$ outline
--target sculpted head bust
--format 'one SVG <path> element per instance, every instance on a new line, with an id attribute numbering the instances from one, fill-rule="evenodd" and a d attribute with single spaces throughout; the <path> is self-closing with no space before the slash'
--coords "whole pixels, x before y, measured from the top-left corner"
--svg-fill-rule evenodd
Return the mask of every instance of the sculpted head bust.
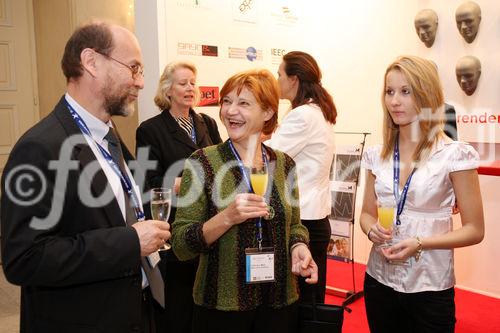
<path id="1" fill-rule="evenodd" d="M 415 15 L 414 23 L 417 34 L 420 40 L 424 43 L 426 47 L 430 48 L 433 44 L 435 40 L 438 24 L 438 17 L 435 11 L 428 9 L 423 9 Z"/>
<path id="2" fill-rule="evenodd" d="M 456 19 L 457 27 L 460 33 L 467 43 L 472 43 L 476 37 L 478 32 L 481 19 L 481 10 L 479 6 L 475 2 L 469 1 L 459 6 L 456 11 Z"/>
<path id="3" fill-rule="evenodd" d="M 459 59 L 456 65 L 456 77 L 459 84 L 461 88 L 467 96 L 471 96 L 476 90 L 481 73 L 481 65 L 480 60 L 473 56 L 466 56 Z"/>

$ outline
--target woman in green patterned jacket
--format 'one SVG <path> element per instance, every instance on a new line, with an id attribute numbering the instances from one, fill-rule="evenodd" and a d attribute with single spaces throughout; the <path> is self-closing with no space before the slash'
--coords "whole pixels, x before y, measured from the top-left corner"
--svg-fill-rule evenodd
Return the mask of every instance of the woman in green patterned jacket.
<path id="1" fill-rule="evenodd" d="M 233 75 L 221 89 L 221 100 L 220 116 L 230 137 L 226 142 L 197 151 L 187 160 L 183 174 L 172 238 L 173 250 L 179 259 L 188 260 L 200 255 L 199 265 L 193 292 L 195 307 L 193 317 L 193 332 L 295 332 L 297 324 L 298 276 L 304 277 L 308 283 L 317 283 L 317 267 L 308 248 L 308 231 L 300 222 L 299 201 L 294 161 L 284 153 L 273 150 L 260 142 L 261 133 L 270 134 L 276 128 L 279 99 L 279 88 L 273 75 L 268 70 L 253 70 Z M 264 196 L 256 195 L 252 187 L 250 168 L 267 168 L 268 179 Z"/>

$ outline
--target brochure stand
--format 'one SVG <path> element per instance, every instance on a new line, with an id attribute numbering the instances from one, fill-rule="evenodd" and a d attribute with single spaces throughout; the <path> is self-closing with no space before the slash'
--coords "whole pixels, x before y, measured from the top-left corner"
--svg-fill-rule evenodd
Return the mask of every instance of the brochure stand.
<path id="1" fill-rule="evenodd" d="M 346 146 L 337 146 L 332 166 L 330 186 L 332 193 L 332 210 L 329 218 L 332 228 L 332 233 L 328 250 L 329 257 L 333 259 L 351 263 L 352 279 L 353 290 L 346 290 L 326 285 L 326 292 L 335 296 L 344 298 L 342 305 L 346 306 L 350 304 L 363 296 L 363 290 L 356 290 L 354 274 L 354 227 L 355 205 L 356 194 L 359 180 L 361 162 L 367 135 L 372 134 L 367 132 L 335 132 L 339 135 L 362 135 L 362 141 L 358 144 Z"/>

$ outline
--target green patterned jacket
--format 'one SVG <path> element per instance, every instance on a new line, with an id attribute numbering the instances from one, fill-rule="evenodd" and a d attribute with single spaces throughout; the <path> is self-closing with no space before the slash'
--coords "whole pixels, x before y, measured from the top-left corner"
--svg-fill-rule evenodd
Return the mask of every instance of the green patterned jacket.
<path id="1" fill-rule="evenodd" d="M 281 308 L 298 300 L 298 280 L 291 272 L 290 247 L 297 242 L 309 243 L 308 231 L 300 222 L 299 200 L 294 160 L 285 154 L 265 146 L 269 156 L 269 185 L 266 200 L 273 208 L 275 212 L 274 218 L 268 221 L 263 220 L 264 246 L 273 246 L 275 254 L 275 282 L 260 284 L 245 284 L 245 248 L 257 248 L 255 219 L 234 226 L 209 247 L 206 243 L 202 233 L 203 223 L 227 207 L 238 193 L 248 192 L 248 187 L 242 177 L 241 171 L 227 141 L 215 146 L 211 146 L 195 152 L 186 162 L 182 179 L 172 237 L 173 251 L 180 260 L 187 260 L 200 256 L 193 294 L 195 304 L 208 308 L 229 311 L 244 311 L 254 309 L 260 305 L 267 304 L 274 308 Z"/>

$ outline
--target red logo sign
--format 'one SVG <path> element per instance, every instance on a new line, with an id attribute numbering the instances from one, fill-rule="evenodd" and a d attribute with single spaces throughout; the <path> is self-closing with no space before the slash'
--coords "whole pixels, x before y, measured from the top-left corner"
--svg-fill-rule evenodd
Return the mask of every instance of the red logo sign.
<path id="1" fill-rule="evenodd" d="M 219 101 L 219 87 L 209 86 L 200 86 L 199 88 L 201 97 L 198 106 L 202 107 L 205 106 L 217 106 Z"/>
<path id="2" fill-rule="evenodd" d="M 218 55 L 218 48 L 217 46 L 207 45 L 202 45 L 202 55 L 205 56 L 212 56 L 217 57 Z"/>

